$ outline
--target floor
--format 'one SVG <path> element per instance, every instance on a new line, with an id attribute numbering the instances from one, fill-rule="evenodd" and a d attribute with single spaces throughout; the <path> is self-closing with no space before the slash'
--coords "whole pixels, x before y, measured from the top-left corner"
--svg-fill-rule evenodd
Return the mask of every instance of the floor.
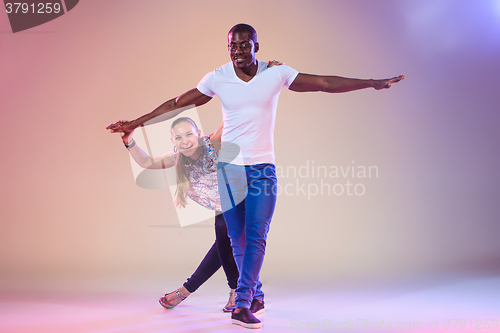
<path id="1" fill-rule="evenodd" d="M 413 332 L 500 332 L 498 324 L 500 317 L 500 277 L 468 277 L 440 278 L 434 277 L 411 282 L 404 281 L 382 285 L 360 286 L 355 284 L 331 287 L 326 290 L 316 290 L 306 285 L 268 285 L 266 292 L 266 311 L 260 318 L 263 324 L 261 331 L 282 332 L 344 330 L 354 330 L 358 332 L 385 332 L 394 330 Z M 222 286 L 212 283 L 192 295 L 175 309 L 166 310 L 157 305 L 158 293 L 146 292 L 76 291 L 71 292 L 0 290 L 0 333 L 35 332 L 87 332 L 100 333 L 123 332 L 241 332 L 247 329 L 231 324 L 230 315 L 220 310 L 227 300 L 227 290 Z"/>

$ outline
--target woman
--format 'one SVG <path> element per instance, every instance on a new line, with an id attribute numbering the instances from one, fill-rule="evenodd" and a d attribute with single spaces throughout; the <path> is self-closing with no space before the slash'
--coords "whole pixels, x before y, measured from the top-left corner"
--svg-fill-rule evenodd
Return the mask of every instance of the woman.
<path id="1" fill-rule="evenodd" d="M 194 121 L 186 117 L 181 117 L 174 121 L 171 126 L 172 141 L 174 145 L 174 151 L 158 157 L 150 157 L 136 144 L 132 137 L 133 132 L 120 132 L 123 142 L 136 162 L 143 168 L 156 169 L 176 167 L 177 185 L 175 204 L 179 207 L 186 207 L 186 197 L 190 197 L 194 201 L 206 208 L 216 211 L 215 222 L 216 241 L 191 277 L 178 289 L 161 297 L 158 302 L 166 309 L 172 309 L 200 287 L 206 281 L 222 266 L 225 272 L 230 290 L 228 302 L 222 310 L 230 313 L 235 307 L 235 291 L 239 274 L 234 260 L 225 222 L 221 210 L 217 181 L 217 165 L 218 153 L 212 142 L 221 142 L 222 126 L 209 136 L 202 137 Z M 268 61 L 268 67 L 284 64 L 278 61 Z M 107 127 L 113 133 L 112 124 Z"/>
<path id="2" fill-rule="evenodd" d="M 221 211 L 219 194 L 217 188 L 217 163 L 218 153 L 212 142 L 220 142 L 222 131 L 222 125 L 210 136 L 201 137 L 201 133 L 192 119 L 186 117 L 182 117 L 175 120 L 171 127 L 172 141 L 174 145 L 174 150 L 162 156 L 156 157 L 150 157 L 136 144 L 132 137 L 132 132 L 122 134 L 123 142 L 136 162 L 143 168 L 156 169 L 176 167 L 177 187 L 175 205 L 179 207 L 185 207 L 187 203 L 187 197 L 208 209 L 216 211 L 215 222 L 216 241 L 191 277 L 178 289 L 161 297 L 159 301 L 162 306 L 168 309 L 173 308 L 196 290 L 222 266 L 225 272 L 230 290 L 228 304 L 223 308 L 223 312 L 231 312 L 234 308 L 235 290 L 237 286 L 238 270 L 234 260 L 225 222 Z"/>

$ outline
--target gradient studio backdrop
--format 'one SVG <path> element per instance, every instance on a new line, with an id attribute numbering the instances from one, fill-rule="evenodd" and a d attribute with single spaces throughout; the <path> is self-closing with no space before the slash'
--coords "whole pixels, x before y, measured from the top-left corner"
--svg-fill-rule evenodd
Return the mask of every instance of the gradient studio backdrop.
<path id="1" fill-rule="evenodd" d="M 101 287 L 108 289 L 136 286 L 139 290 L 177 287 L 192 271 L 213 242 L 212 219 L 193 227 L 180 228 L 168 190 L 146 190 L 135 185 L 128 154 L 117 134 L 109 134 L 104 127 L 115 120 L 136 118 L 171 98 L 193 88 L 206 73 L 229 61 L 226 34 L 232 25 L 246 21 L 257 29 L 260 47 L 259 60 L 278 59 L 302 72 L 365 78 L 384 78 L 406 73 L 406 80 L 385 91 L 368 90 L 337 95 L 283 91 L 279 103 L 275 138 L 277 163 L 285 171 L 278 183 L 289 190 L 279 196 L 269 238 L 262 276 L 270 284 L 287 279 L 299 281 L 366 280 L 438 274 L 497 274 L 500 260 L 499 223 L 499 147 L 500 1 L 413 0 L 409 1 L 257 1 L 243 8 L 228 1 L 93 1 L 82 1 L 69 14 L 35 28 L 12 35 L 6 14 L 0 14 L 0 50 L 2 176 L 0 249 L 1 285 L 7 287 Z M 313 166 L 342 167 L 377 166 L 378 177 L 313 178 Z M 198 110 L 205 134 L 214 130 L 222 121 L 218 98 Z M 342 184 L 363 184 L 364 195 L 313 195 L 315 186 Z M 304 166 L 302 177 L 295 179 L 290 171 Z"/>

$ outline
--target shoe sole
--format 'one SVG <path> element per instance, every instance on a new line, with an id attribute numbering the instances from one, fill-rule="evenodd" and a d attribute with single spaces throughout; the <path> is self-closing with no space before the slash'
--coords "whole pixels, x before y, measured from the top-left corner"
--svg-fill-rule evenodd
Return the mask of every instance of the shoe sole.
<path id="1" fill-rule="evenodd" d="M 161 300 L 159 300 L 159 303 L 163 308 L 168 309 L 172 309 L 176 307 L 174 306 L 168 306 L 164 304 Z"/>
<path id="2" fill-rule="evenodd" d="M 262 309 L 261 309 L 258 311 L 252 314 L 255 316 L 260 315 L 265 313 L 265 308 L 264 308 Z"/>
<path id="3" fill-rule="evenodd" d="M 252 329 L 256 329 L 261 328 L 262 324 L 263 323 L 245 323 L 241 321 L 235 319 L 231 319 L 232 323 L 232 324 L 239 325 L 246 328 Z"/>

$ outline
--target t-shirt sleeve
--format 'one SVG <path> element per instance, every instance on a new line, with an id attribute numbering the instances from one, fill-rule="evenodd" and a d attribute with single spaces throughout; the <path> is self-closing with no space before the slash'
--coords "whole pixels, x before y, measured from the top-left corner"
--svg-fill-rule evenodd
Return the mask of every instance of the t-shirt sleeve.
<path id="1" fill-rule="evenodd" d="M 288 66 L 284 65 L 279 65 L 281 66 L 275 66 L 280 74 L 283 86 L 287 88 L 288 89 L 295 79 L 299 72 L 292 68 Z"/>
<path id="2" fill-rule="evenodd" d="M 197 86 L 197 89 L 202 93 L 207 96 L 211 98 L 215 96 L 215 92 L 213 91 L 214 77 L 215 72 L 213 71 L 205 75 L 202 80 L 201 80 Z"/>

